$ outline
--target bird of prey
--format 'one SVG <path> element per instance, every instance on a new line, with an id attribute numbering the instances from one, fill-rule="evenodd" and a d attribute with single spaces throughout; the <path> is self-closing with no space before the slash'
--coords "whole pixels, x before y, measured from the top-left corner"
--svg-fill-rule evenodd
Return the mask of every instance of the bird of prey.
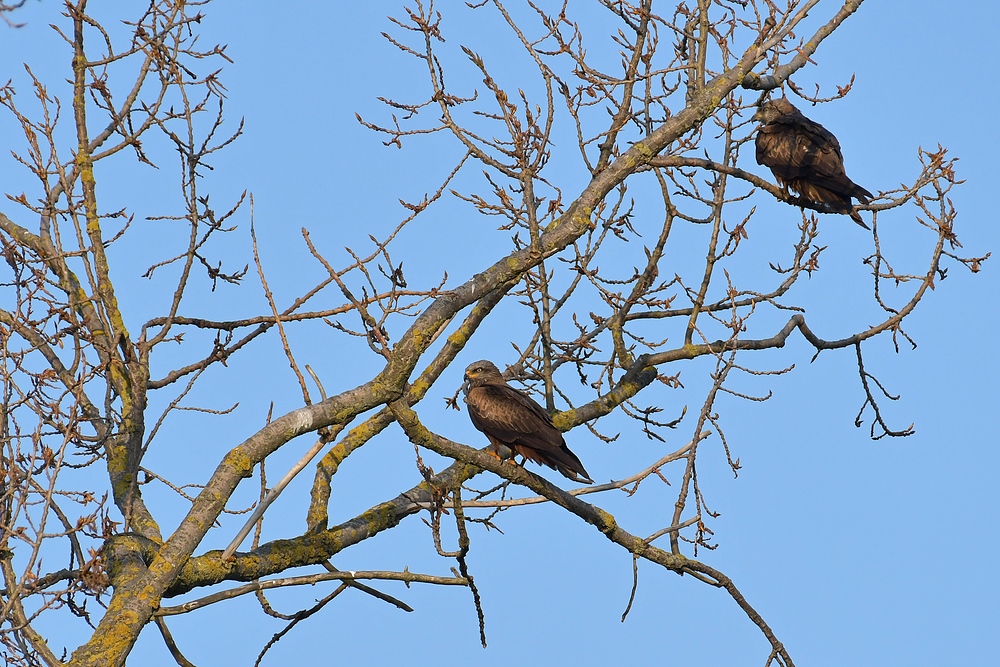
<path id="1" fill-rule="evenodd" d="M 762 102 L 752 119 L 764 122 L 756 137 L 756 160 L 758 164 L 769 167 L 782 188 L 793 190 L 820 212 L 848 214 L 858 225 L 868 228 L 851 201 L 852 197 L 866 205 L 873 195 L 846 176 L 840 145 L 835 136 L 818 123 L 807 118 L 785 98 Z"/>
<path id="2" fill-rule="evenodd" d="M 526 459 L 548 466 L 574 482 L 593 483 L 578 457 L 569 450 L 560 431 L 555 427 L 549 414 L 527 394 L 509 385 L 493 363 L 482 360 L 469 365 L 465 371 L 463 387 L 470 417 L 475 428 L 486 434 L 496 454 L 500 445 L 505 445 Z"/>

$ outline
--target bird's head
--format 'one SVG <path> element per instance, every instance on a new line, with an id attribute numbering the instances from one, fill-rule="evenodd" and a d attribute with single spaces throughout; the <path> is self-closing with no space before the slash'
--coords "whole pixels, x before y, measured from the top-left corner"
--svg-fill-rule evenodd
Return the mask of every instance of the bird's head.
<path id="1" fill-rule="evenodd" d="M 779 98 L 761 103 L 758 108 L 752 119 L 766 124 L 772 122 L 781 116 L 799 113 L 798 109 L 791 104 L 786 98 Z"/>
<path id="2" fill-rule="evenodd" d="M 464 389 L 466 393 L 473 387 L 491 383 L 503 383 L 504 381 L 499 369 L 492 362 L 485 360 L 480 360 L 471 364 L 466 368 L 464 376 Z"/>

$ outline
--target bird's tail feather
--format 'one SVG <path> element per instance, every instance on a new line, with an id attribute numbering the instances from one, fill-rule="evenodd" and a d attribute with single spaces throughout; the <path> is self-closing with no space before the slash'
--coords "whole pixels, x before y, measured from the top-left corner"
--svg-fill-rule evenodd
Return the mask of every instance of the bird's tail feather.
<path id="1" fill-rule="evenodd" d="M 579 483 L 584 483 L 591 484 L 593 481 L 585 469 L 582 463 L 576 455 L 564 446 L 559 452 L 559 460 L 555 461 L 557 470 L 565 477 Z"/>
<path id="2" fill-rule="evenodd" d="M 863 220 L 860 214 L 853 206 L 849 214 L 852 220 L 867 230 L 871 230 L 868 226 Z"/>
<path id="3" fill-rule="evenodd" d="M 857 199 L 861 204 L 868 204 L 874 195 L 866 189 L 853 182 L 854 188 L 850 195 Z"/>

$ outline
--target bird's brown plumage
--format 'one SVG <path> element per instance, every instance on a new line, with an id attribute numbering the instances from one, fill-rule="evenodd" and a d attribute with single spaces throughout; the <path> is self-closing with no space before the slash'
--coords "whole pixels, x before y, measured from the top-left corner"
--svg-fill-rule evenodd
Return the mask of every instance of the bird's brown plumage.
<path id="1" fill-rule="evenodd" d="M 568 449 L 561 433 L 553 424 L 550 415 L 527 394 L 507 384 L 497 367 L 493 363 L 483 360 L 471 364 L 465 371 L 465 399 L 473 426 L 487 436 L 495 451 L 503 444 L 523 457 L 556 470 L 569 479 L 578 482 L 593 483 L 579 458 Z"/>
<path id="2" fill-rule="evenodd" d="M 867 228 L 851 200 L 853 198 L 866 205 L 873 195 L 846 176 L 840 145 L 835 136 L 818 123 L 807 118 L 785 98 L 768 101 L 760 105 L 753 119 L 764 121 L 756 137 L 756 160 L 758 164 L 769 167 L 779 184 L 796 192 L 821 212 L 848 214 L 856 223 Z"/>

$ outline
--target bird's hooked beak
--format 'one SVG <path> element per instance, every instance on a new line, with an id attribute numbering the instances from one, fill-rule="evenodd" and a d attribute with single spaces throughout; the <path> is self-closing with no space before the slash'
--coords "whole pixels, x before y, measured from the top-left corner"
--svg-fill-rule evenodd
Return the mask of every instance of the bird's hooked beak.
<path id="1" fill-rule="evenodd" d="M 756 121 L 762 121 L 763 119 L 760 107 L 758 107 L 756 111 L 752 117 L 751 120 Z"/>
<path id="2" fill-rule="evenodd" d="M 467 397 L 470 390 L 470 383 L 471 381 L 468 373 L 463 374 L 463 380 L 462 390 Z"/>

